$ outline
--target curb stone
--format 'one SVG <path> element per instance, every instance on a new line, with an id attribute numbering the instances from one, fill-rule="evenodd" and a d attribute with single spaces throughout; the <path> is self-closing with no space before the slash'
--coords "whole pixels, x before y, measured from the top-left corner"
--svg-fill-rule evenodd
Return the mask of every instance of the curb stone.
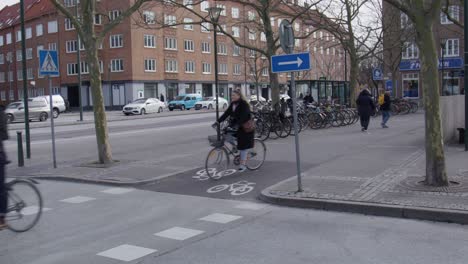
<path id="1" fill-rule="evenodd" d="M 363 214 L 368 215 L 391 217 L 409 219 L 426 220 L 440 222 L 456 223 L 466 225 L 468 225 L 468 211 L 430 208 L 413 206 L 402 206 L 368 202 L 349 201 L 330 199 L 324 199 L 288 197 L 271 194 L 273 190 L 284 182 L 293 179 L 291 178 L 264 189 L 259 195 L 259 199 L 265 202 L 282 206 L 317 209 L 321 210 Z"/>

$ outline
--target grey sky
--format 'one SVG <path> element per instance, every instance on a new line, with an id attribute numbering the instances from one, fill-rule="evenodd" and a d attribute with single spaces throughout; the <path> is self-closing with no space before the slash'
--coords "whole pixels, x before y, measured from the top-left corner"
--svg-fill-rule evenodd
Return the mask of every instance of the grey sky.
<path id="1" fill-rule="evenodd" d="M 1 0 L 0 3 L 0 9 L 3 9 L 5 6 L 14 4 L 19 2 L 19 0 Z"/>

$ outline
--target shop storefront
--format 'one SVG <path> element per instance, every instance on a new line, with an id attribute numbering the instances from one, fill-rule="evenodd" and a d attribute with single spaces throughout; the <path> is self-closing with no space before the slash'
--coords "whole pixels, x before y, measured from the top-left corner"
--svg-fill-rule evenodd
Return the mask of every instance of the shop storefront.
<path id="1" fill-rule="evenodd" d="M 333 102 L 341 104 L 349 104 L 350 93 L 348 85 L 348 82 L 341 81 L 319 80 L 301 80 L 296 82 L 296 97 L 299 98 L 309 93 L 313 96 L 316 101 L 323 102 Z"/>

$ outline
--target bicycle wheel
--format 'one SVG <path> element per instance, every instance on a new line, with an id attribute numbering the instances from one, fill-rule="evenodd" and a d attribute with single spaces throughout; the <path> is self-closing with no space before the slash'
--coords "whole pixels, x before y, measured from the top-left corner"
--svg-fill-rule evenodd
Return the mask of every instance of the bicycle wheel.
<path id="1" fill-rule="evenodd" d="M 260 120 L 257 120 L 256 123 L 256 127 L 255 134 L 256 138 L 258 138 L 263 141 L 267 140 L 269 137 L 270 129 L 266 123 Z"/>
<path id="2" fill-rule="evenodd" d="M 291 133 L 293 124 L 292 123 L 290 119 L 285 118 L 280 121 L 281 125 L 282 123 L 281 128 L 282 128 L 277 135 L 281 138 L 287 138 Z"/>
<path id="3" fill-rule="evenodd" d="M 15 180 L 8 184 L 8 205 L 7 213 L 5 217 L 6 222 L 9 229 L 15 232 L 24 232 L 30 230 L 38 221 L 42 213 L 43 201 L 40 193 L 37 187 L 32 182 L 25 180 Z"/>
<path id="4" fill-rule="evenodd" d="M 208 175 L 212 180 L 217 180 L 223 177 L 219 174 L 221 173 L 228 169 L 229 165 L 229 155 L 225 147 L 217 147 L 215 148 L 214 148 L 208 153 L 205 164 L 205 168 Z"/>
<path id="5" fill-rule="evenodd" d="M 266 147 L 263 141 L 259 140 L 260 139 L 255 139 L 254 142 L 254 148 L 250 149 L 248 153 L 246 167 L 250 170 L 256 170 L 260 168 L 263 164 L 265 160 L 266 156 Z"/>

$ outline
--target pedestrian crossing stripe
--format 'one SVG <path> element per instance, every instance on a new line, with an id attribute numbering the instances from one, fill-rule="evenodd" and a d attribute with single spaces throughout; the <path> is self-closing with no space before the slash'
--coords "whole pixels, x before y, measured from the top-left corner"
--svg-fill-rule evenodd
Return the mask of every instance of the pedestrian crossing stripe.
<path id="1" fill-rule="evenodd" d="M 59 73 L 58 60 L 57 51 L 51 50 L 40 50 L 40 63 L 39 61 L 40 68 L 39 70 L 41 75 L 58 75 Z"/>

